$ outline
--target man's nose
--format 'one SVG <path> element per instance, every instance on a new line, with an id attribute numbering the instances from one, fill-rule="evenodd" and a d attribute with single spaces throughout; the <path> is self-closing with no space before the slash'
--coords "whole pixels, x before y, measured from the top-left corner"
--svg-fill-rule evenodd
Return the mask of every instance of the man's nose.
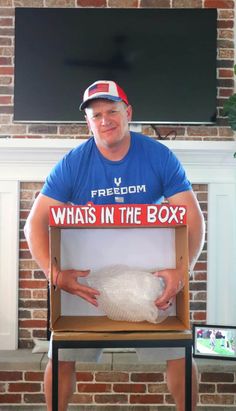
<path id="1" fill-rule="evenodd" d="M 102 116 L 101 124 L 107 126 L 105 125 L 109 125 L 110 121 L 110 120 L 109 116 L 105 114 L 105 115 Z"/>

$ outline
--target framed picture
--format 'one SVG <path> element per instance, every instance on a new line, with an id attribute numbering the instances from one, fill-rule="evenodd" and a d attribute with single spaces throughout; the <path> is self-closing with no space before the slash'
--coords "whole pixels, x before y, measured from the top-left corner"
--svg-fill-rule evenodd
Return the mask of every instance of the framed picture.
<path id="1" fill-rule="evenodd" d="M 231 360 L 236 360 L 236 326 L 229 326 L 201 324 L 196 324 L 196 322 L 193 326 L 193 357 L 205 358 Z"/>

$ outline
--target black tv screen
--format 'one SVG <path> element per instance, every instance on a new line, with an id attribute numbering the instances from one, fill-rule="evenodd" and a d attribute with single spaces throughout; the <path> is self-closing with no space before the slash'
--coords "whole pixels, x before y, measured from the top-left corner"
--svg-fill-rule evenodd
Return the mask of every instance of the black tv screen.
<path id="1" fill-rule="evenodd" d="M 162 123 L 210 124 L 216 122 L 216 41 L 217 9 L 127 9 L 91 8 L 66 9 L 44 8 L 16 8 L 15 43 L 15 68 L 14 121 L 29 122 L 84 122 L 84 115 L 78 110 L 85 88 L 96 80 L 114 80 L 125 90 L 133 107 L 133 121 L 139 123 Z"/>

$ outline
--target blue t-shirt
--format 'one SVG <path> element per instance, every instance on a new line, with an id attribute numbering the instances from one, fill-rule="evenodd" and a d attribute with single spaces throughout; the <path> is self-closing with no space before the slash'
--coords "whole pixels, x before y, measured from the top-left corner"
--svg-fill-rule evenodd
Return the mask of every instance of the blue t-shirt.
<path id="1" fill-rule="evenodd" d="M 180 192 L 186 191 L 191 189 L 191 185 L 186 176 L 184 169 L 172 151 L 158 141 L 152 139 L 142 134 L 131 132 L 131 142 L 129 150 L 125 157 L 119 161 L 112 161 L 105 158 L 98 149 L 93 138 L 91 138 L 65 155 L 62 160 L 57 163 L 47 178 L 41 192 L 45 195 L 64 203 L 69 203 L 77 205 L 83 205 L 90 201 L 96 204 L 113 204 L 117 203 L 136 204 L 142 204 L 160 203 L 162 200 Z"/>

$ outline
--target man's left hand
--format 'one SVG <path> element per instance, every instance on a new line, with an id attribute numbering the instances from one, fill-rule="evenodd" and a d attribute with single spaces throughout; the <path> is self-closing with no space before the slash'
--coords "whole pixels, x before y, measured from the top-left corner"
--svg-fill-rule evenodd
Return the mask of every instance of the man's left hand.
<path id="1" fill-rule="evenodd" d="M 175 269 L 167 269 L 158 271 L 154 273 L 154 275 L 160 277 L 164 280 L 165 286 L 164 292 L 163 292 L 162 296 L 155 301 L 156 306 L 160 309 L 162 310 L 166 310 L 172 303 L 173 299 L 184 286 L 184 274 L 183 269 L 177 268 Z"/>

